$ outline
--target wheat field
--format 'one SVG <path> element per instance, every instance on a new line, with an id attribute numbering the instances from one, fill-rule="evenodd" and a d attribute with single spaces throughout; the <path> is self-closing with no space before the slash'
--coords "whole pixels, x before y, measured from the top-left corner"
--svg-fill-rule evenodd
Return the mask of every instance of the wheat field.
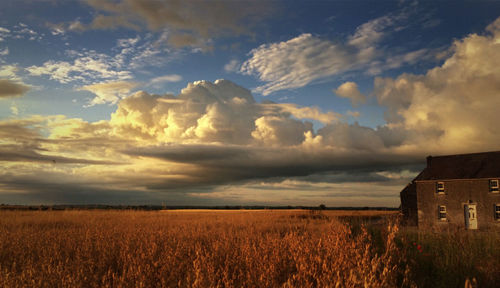
<path id="1" fill-rule="evenodd" d="M 0 287 L 416 287 L 420 276 L 416 260 L 426 256 L 412 247 L 411 240 L 402 234 L 392 220 L 394 212 L 355 211 L 327 211 L 321 212 L 299 211 L 130 211 L 0 211 Z M 341 217 L 352 219 L 359 216 L 389 219 L 377 224 L 367 225 L 345 220 Z M 456 280 L 463 285 L 465 278 Z M 493 281 L 497 270 L 492 270 Z"/>
<path id="2" fill-rule="evenodd" d="M 303 211 L 256 211 L 248 212 L 232 211 L 220 212 L 180 211 L 174 212 L 96 211 L 12 212 L 2 211 L 0 223 L 0 287 L 388 287 L 396 285 L 401 272 L 398 264 L 400 253 L 393 243 L 397 226 L 389 226 L 386 235 L 386 250 L 376 255 L 366 230 L 354 236 L 349 227 L 331 216 L 311 214 Z"/>

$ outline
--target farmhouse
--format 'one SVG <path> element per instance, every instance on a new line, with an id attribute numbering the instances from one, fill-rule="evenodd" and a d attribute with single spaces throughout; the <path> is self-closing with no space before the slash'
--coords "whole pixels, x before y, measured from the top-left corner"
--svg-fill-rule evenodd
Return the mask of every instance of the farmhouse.
<path id="1" fill-rule="evenodd" d="M 401 206 L 404 218 L 408 225 L 415 225 L 421 228 L 428 228 L 441 229 L 452 228 L 479 229 L 483 230 L 492 229 L 500 229 L 500 195 L 499 191 L 500 169 L 500 151 L 492 152 L 432 157 L 427 157 L 427 166 L 418 176 L 400 192 Z"/>

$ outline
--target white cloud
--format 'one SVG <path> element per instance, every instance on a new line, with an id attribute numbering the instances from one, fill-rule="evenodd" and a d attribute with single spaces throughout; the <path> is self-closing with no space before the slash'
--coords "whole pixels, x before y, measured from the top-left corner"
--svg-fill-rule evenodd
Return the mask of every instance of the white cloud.
<path id="1" fill-rule="evenodd" d="M 12 105 L 10 107 L 11 113 L 16 116 L 20 115 L 19 114 L 19 110 L 18 106 L 14 103 L 12 103 Z"/>
<path id="2" fill-rule="evenodd" d="M 17 74 L 17 73 L 19 70 L 20 69 L 16 66 L 18 65 L 1 65 L 0 68 L 0 78 L 12 80 L 17 81 L 21 81 L 21 79 Z"/>
<path id="3" fill-rule="evenodd" d="M 85 26 L 78 20 L 69 23 L 68 29 L 72 31 L 83 31 L 85 30 Z"/>
<path id="4" fill-rule="evenodd" d="M 359 47 L 362 49 L 371 47 L 382 39 L 386 34 L 386 29 L 394 25 L 394 16 L 386 15 L 367 22 L 361 25 L 356 29 L 355 33 L 348 38 L 348 44 L 354 46 Z"/>
<path id="5" fill-rule="evenodd" d="M 143 40 L 141 37 L 118 39 L 116 45 L 112 50 L 115 54 L 111 55 L 84 50 L 83 51 L 67 50 L 65 55 L 71 60 L 65 61 L 47 61 L 40 66 L 32 66 L 25 69 L 32 76 L 47 76 L 52 80 L 65 84 L 73 82 L 79 84 L 79 90 L 86 90 L 97 95 L 86 106 L 109 103 L 115 104 L 118 100 L 128 96 L 133 89 L 140 84 L 130 81 L 133 77 L 133 72 L 125 68 L 138 69 L 148 66 L 159 66 L 179 55 L 178 51 L 167 55 L 159 43 L 161 37 L 154 40 L 152 35 L 146 35 Z M 169 74 L 151 79 L 148 85 L 157 85 L 163 82 L 177 82 L 182 80 L 182 76 L 175 74 Z M 8 74 L 13 74 L 12 68 Z"/>
<path id="6" fill-rule="evenodd" d="M 43 39 L 43 35 L 32 29 L 27 25 L 23 23 L 19 23 L 19 24 L 14 26 L 14 28 L 12 32 L 12 36 L 16 39 L 26 39 L 32 41 L 39 41 Z"/>
<path id="7" fill-rule="evenodd" d="M 128 38 L 118 39 L 117 42 L 117 47 L 124 48 L 128 48 L 133 47 L 138 43 L 141 38 L 140 36 L 136 36 L 135 38 Z"/>
<path id="8" fill-rule="evenodd" d="M 357 106 L 357 105 L 366 103 L 366 96 L 361 93 L 358 89 L 357 83 L 353 82 L 345 82 L 336 89 L 333 90 L 334 93 L 341 97 L 351 100 L 353 106 Z"/>
<path id="9" fill-rule="evenodd" d="M 89 85 L 84 86 L 79 88 L 78 90 L 85 90 L 91 92 L 97 96 L 89 102 L 88 106 L 92 106 L 98 104 L 103 104 L 110 103 L 114 104 L 125 97 L 130 95 L 130 93 L 138 84 L 133 82 L 119 81 L 113 82 L 107 82 Z"/>
<path id="10" fill-rule="evenodd" d="M 0 56 L 5 56 L 9 54 L 9 48 L 7 47 L 5 48 L 0 50 Z"/>
<path id="11" fill-rule="evenodd" d="M 65 34 L 65 30 L 62 27 L 54 26 L 52 27 L 51 28 L 51 34 L 55 36 L 58 35 L 63 35 Z"/>
<path id="12" fill-rule="evenodd" d="M 247 142 L 250 138 L 250 134 L 254 127 L 255 113 L 259 109 L 249 91 L 228 81 L 219 80 L 214 83 L 203 81 L 188 84 L 177 97 L 167 95 L 163 97 L 142 92 L 137 93 L 119 102 L 117 111 L 111 116 L 111 122 L 120 134 L 124 133 L 145 139 L 157 139 L 162 142 L 178 141 L 199 141 L 235 143 Z"/>
<path id="13" fill-rule="evenodd" d="M 303 87 L 309 84 L 340 76 L 348 72 L 360 72 L 372 75 L 376 75 L 386 70 L 398 68 L 407 64 L 412 64 L 418 61 L 433 59 L 434 52 L 423 49 L 412 51 L 398 51 L 397 46 L 390 50 L 386 47 L 382 48 L 382 42 L 387 36 L 405 29 L 403 23 L 407 20 L 409 13 L 403 10 L 397 14 L 389 14 L 367 22 L 359 26 L 352 35 L 335 42 L 307 33 L 302 34 L 287 41 L 262 45 L 250 51 L 250 58 L 245 61 L 238 72 L 249 75 L 254 75 L 266 83 L 252 90 L 265 96 L 276 91 Z"/>
<path id="14" fill-rule="evenodd" d="M 162 55 L 163 51 L 155 44 L 153 43 L 143 44 L 141 51 L 132 55 L 129 62 L 130 67 L 135 69 L 140 68 L 147 66 L 154 66 L 158 67 L 165 64 L 172 58 L 176 58 L 178 55 L 170 56 L 166 57 Z M 175 54 L 177 53 L 172 53 Z"/>
<path id="15" fill-rule="evenodd" d="M 224 70 L 227 72 L 237 72 L 240 68 L 240 64 L 238 60 L 233 59 L 228 63 L 225 65 L 224 66 Z"/>
<path id="16" fill-rule="evenodd" d="M 486 28 L 487 33 L 483 35 L 472 34 L 460 40 L 455 41 L 453 47 L 453 54 L 445 61 L 443 65 L 430 70 L 424 75 L 403 74 L 396 78 L 375 78 L 375 94 L 380 104 L 389 107 L 385 114 L 389 127 L 401 127 L 409 132 L 405 141 L 407 148 L 420 149 L 424 147 L 429 151 L 439 151 L 443 153 L 454 153 L 476 151 L 497 150 L 500 142 L 500 134 L 496 132 L 497 114 L 497 108 L 500 104 L 500 68 L 500 18 Z"/>
<path id="17" fill-rule="evenodd" d="M 256 74 L 260 80 L 268 83 L 255 89 L 255 91 L 266 95 L 279 90 L 302 87 L 316 80 L 341 73 L 354 68 L 354 66 L 359 64 L 357 57 L 350 49 L 342 45 L 337 45 L 327 40 L 323 40 L 310 34 L 302 34 L 302 35 L 284 42 L 263 45 L 251 51 L 252 57 L 243 63 L 240 72 L 246 74 Z"/>
<path id="18" fill-rule="evenodd" d="M 11 36 L 11 32 L 10 30 L 6 28 L 0 27 L 0 42 L 4 41 L 6 37 L 7 38 Z"/>
<path id="19" fill-rule="evenodd" d="M 111 49 L 111 53 L 107 54 L 85 49 L 79 51 L 75 50 L 65 50 L 66 59 L 45 61 L 43 65 L 26 67 L 26 71 L 32 76 L 45 76 L 52 80 L 65 84 L 75 82 L 80 85 L 114 81 L 128 81 L 134 78 L 134 72 L 149 74 L 144 68 L 152 66 L 157 67 L 163 66 L 168 62 L 181 57 L 188 52 L 179 49 L 171 52 L 163 43 L 165 35 L 161 35 L 156 37 L 152 34 L 147 34 L 144 37 L 138 36 L 131 38 L 118 39 L 115 46 Z M 155 78 L 153 83 L 165 82 L 167 81 L 174 82 L 182 80 L 180 75 L 173 74 L 167 75 L 163 78 L 159 77 Z"/>
<path id="20" fill-rule="evenodd" d="M 73 51 L 69 51 L 70 56 L 71 56 L 75 59 L 71 61 L 55 61 L 51 60 L 46 62 L 41 66 L 32 66 L 25 69 L 33 76 L 40 76 L 47 75 L 51 79 L 63 83 L 67 83 L 75 81 L 80 81 L 84 83 L 106 80 L 124 80 L 131 79 L 132 75 L 130 71 L 120 69 L 120 63 L 116 61 L 113 57 L 93 51 L 79 52 Z"/>
<path id="21" fill-rule="evenodd" d="M 169 74 L 171 75 L 167 75 L 156 77 L 150 80 L 151 85 L 152 84 L 156 84 L 166 82 L 178 82 L 182 80 L 182 76 L 175 74 Z"/>
<path id="22" fill-rule="evenodd" d="M 66 51 L 67 60 L 61 60 L 57 61 L 51 60 L 47 61 L 40 66 L 32 66 L 25 69 L 33 76 L 47 76 L 51 79 L 63 83 L 78 82 L 82 84 L 89 84 L 112 81 L 121 81 L 133 79 L 133 74 L 131 70 L 135 70 L 150 66 L 161 66 L 168 62 L 181 56 L 183 52 L 179 51 L 172 52 L 160 45 L 162 35 L 155 39 L 152 35 L 146 35 L 144 39 L 139 36 L 131 38 L 118 39 L 115 47 L 111 49 L 114 53 L 106 54 L 97 52 L 93 50 L 81 50 L 83 51 L 69 50 Z"/>
<path id="23" fill-rule="evenodd" d="M 312 130 L 312 123 L 300 121 L 295 119 L 277 116 L 263 116 L 255 120 L 255 129 L 251 134 L 254 139 L 267 146 L 274 146 L 281 147 L 279 146 L 297 145 L 301 144 L 305 139 L 305 133 Z"/>

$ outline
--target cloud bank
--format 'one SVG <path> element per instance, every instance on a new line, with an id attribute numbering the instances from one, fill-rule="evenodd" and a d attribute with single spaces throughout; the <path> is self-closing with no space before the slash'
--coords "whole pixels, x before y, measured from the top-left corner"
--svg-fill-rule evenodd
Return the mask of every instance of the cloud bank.
<path id="1" fill-rule="evenodd" d="M 487 27 L 484 34 L 472 34 L 454 42 L 449 56 L 442 65 L 429 70 L 423 75 L 403 74 L 394 78 L 375 78 L 373 93 L 380 105 L 386 107 L 386 125 L 373 128 L 345 122 L 343 115 L 313 107 L 302 107 L 288 103 L 256 102 L 249 90 L 227 80 L 190 82 L 178 95 L 156 95 L 141 91 L 117 100 L 117 107 L 110 119 L 91 123 L 78 119 L 69 119 L 63 116 L 34 116 L 24 119 L 0 120 L 0 201 L 7 199 L 30 199 L 34 201 L 90 201 L 119 203 L 120 199 L 137 203 L 148 203 L 163 200 L 173 204 L 192 203 L 284 203 L 288 204 L 315 203 L 354 205 L 361 203 L 398 206 L 398 192 L 424 165 L 424 157 L 429 155 L 499 150 L 500 136 L 496 130 L 497 115 L 496 108 L 500 103 L 500 18 Z M 353 84 L 348 84 L 337 92 L 353 98 L 357 90 Z M 314 130 L 311 119 L 323 123 L 323 127 Z"/>

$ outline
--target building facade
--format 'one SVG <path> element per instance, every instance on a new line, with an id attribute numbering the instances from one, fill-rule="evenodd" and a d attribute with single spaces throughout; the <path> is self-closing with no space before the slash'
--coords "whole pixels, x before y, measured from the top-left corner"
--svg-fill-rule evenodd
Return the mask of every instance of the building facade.
<path id="1" fill-rule="evenodd" d="M 410 183 L 401 191 L 401 207 L 405 221 L 409 225 L 415 225 L 423 229 L 429 228 L 434 229 L 460 229 L 479 230 L 500 229 L 500 195 L 499 191 L 500 169 L 500 152 L 491 152 L 433 157 L 427 157 L 427 167 Z"/>

